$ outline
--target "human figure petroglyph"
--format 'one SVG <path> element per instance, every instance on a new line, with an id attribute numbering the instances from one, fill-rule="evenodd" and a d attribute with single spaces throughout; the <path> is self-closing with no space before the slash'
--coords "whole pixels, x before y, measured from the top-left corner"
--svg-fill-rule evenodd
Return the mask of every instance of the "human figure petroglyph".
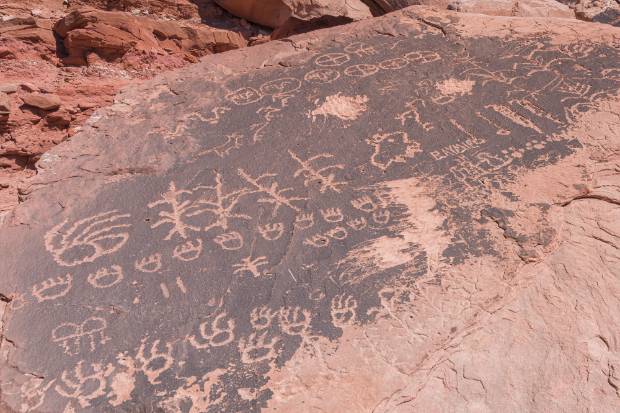
<path id="1" fill-rule="evenodd" d="M 314 225 L 314 214 L 311 212 L 307 213 L 301 213 L 296 216 L 295 223 L 294 222 L 295 227 L 301 230 L 304 230 L 310 228 Z"/>
<path id="2" fill-rule="evenodd" d="M 206 232 L 212 229 L 218 228 L 228 232 L 231 220 L 248 220 L 252 218 L 248 215 L 234 212 L 243 197 L 244 196 L 253 192 L 248 188 L 242 188 L 235 190 L 226 191 L 224 185 L 221 174 L 217 172 L 214 179 L 215 184 L 211 186 L 199 186 L 195 189 L 206 190 L 206 194 L 198 199 L 195 203 L 193 211 L 187 214 L 190 217 L 201 215 L 206 215 L 208 219 L 208 223 L 201 229 Z"/>
<path id="3" fill-rule="evenodd" d="M 373 64 L 358 64 L 347 67 L 344 71 L 345 75 L 352 77 L 358 77 L 362 78 L 374 75 L 378 72 L 380 68 Z"/>
<path id="4" fill-rule="evenodd" d="M 173 251 L 173 257 L 179 260 L 184 261 L 192 261 L 196 259 L 201 255 L 203 248 L 203 244 L 202 239 L 198 238 L 194 240 L 189 240 L 181 244 L 176 246 Z"/>
<path id="5" fill-rule="evenodd" d="M 367 222 L 366 218 L 362 217 L 357 217 L 359 218 L 354 218 L 347 220 L 346 224 L 351 228 L 356 231 L 360 231 L 366 228 L 367 226 Z"/>
<path id="6" fill-rule="evenodd" d="M 316 155 L 304 160 L 292 151 L 288 150 L 289 155 L 299 164 L 299 168 L 292 174 L 295 178 L 300 176 L 304 178 L 304 186 L 309 187 L 313 184 L 318 184 L 320 193 L 324 193 L 329 190 L 337 193 L 341 193 L 341 187 L 346 186 L 345 182 L 338 181 L 334 173 L 328 172 L 334 170 L 344 170 L 344 164 L 332 164 L 321 167 L 320 165 L 323 161 L 332 159 L 335 156 L 327 153 Z"/>
<path id="7" fill-rule="evenodd" d="M 315 64 L 319 66 L 325 66 L 329 67 L 336 66 L 340 66 L 350 61 L 350 56 L 345 53 L 329 53 L 320 56 L 315 59 Z"/>
<path id="8" fill-rule="evenodd" d="M 91 286 L 99 289 L 112 287 L 120 282 L 124 279 L 123 268 L 118 265 L 113 265 L 109 267 L 105 267 L 101 268 L 95 272 L 88 275 L 87 280 Z"/>
<path id="9" fill-rule="evenodd" d="M 398 57 L 394 58 L 388 59 L 379 63 L 379 67 L 382 69 L 387 70 L 397 70 L 401 69 L 405 67 L 410 63 L 407 59 L 401 57 Z"/>
<path id="10" fill-rule="evenodd" d="M 318 84 L 325 84 L 333 82 L 340 78 L 340 72 L 334 69 L 330 68 L 320 68 L 311 71 L 305 74 L 304 79 L 308 82 Z"/>
<path id="11" fill-rule="evenodd" d="M 295 190 L 291 187 L 283 188 L 279 188 L 279 184 L 275 178 L 278 175 L 269 173 L 263 174 L 255 178 L 239 167 L 238 173 L 244 180 L 255 188 L 252 192 L 263 194 L 265 197 L 257 199 L 259 203 L 267 203 L 273 205 L 274 209 L 271 215 L 275 217 L 280 207 L 287 207 L 297 212 L 301 212 L 300 208 L 293 204 L 293 202 L 309 200 L 305 197 L 297 197 L 285 195 L 286 193 Z M 266 183 L 270 181 L 272 183 Z"/>
<path id="12" fill-rule="evenodd" d="M 172 367 L 174 360 L 172 355 L 173 349 L 173 343 L 164 343 L 160 346 L 161 341 L 157 339 L 153 341 L 149 348 L 147 344 L 148 340 L 147 338 L 143 338 L 137 352 L 135 359 L 137 370 L 141 371 L 152 385 L 160 384 L 159 377 L 166 371 Z"/>
<path id="13" fill-rule="evenodd" d="M 375 211 L 379 206 L 369 195 L 364 195 L 360 197 L 352 200 L 350 202 L 353 207 L 361 211 L 368 213 Z"/>
<path id="14" fill-rule="evenodd" d="M 239 341 L 239 349 L 241 356 L 241 361 L 245 364 L 252 364 L 264 362 L 272 363 L 278 357 L 279 351 L 278 347 L 281 340 L 278 336 L 269 337 L 269 331 L 252 332 L 248 337 L 242 337 Z"/>
<path id="15" fill-rule="evenodd" d="M 84 263 L 92 262 L 102 256 L 111 254 L 121 249 L 129 238 L 129 233 L 125 231 L 132 225 L 128 222 L 129 214 L 121 214 L 116 209 L 76 221 L 71 225 L 65 220 L 48 231 L 44 238 L 46 248 L 52 255 L 58 264 L 64 266 L 73 266 Z"/>
<path id="16" fill-rule="evenodd" d="M 257 102 L 262 99 L 263 96 L 255 89 L 250 87 L 243 87 L 226 95 L 226 99 L 237 105 L 241 106 L 246 105 Z"/>
<path id="17" fill-rule="evenodd" d="M 270 328 L 275 318 L 277 321 L 278 313 L 267 306 L 261 306 L 253 309 L 250 315 L 250 322 L 252 326 L 255 330 L 264 330 Z"/>
<path id="18" fill-rule="evenodd" d="M 75 323 L 62 323 L 51 331 L 52 342 L 59 344 L 63 349 L 65 354 L 70 355 L 75 355 L 80 353 L 83 341 L 87 344 L 87 348 L 92 352 L 96 349 L 97 344 L 104 344 L 111 340 L 104 334 L 107 327 L 107 322 L 104 318 L 98 317 L 90 317 L 79 324 Z"/>
<path id="19" fill-rule="evenodd" d="M 156 253 L 149 256 L 136 260 L 134 264 L 135 268 L 139 271 L 146 273 L 154 273 L 159 271 L 162 267 L 162 257 L 160 253 Z"/>
<path id="20" fill-rule="evenodd" d="M 114 369 L 112 364 L 91 363 L 87 368 L 84 361 L 79 361 L 73 370 L 64 370 L 54 389 L 64 397 L 76 400 L 83 409 L 90 406 L 91 401 L 106 394 L 107 378 L 113 373 Z"/>
<path id="21" fill-rule="evenodd" d="M 354 54 L 358 57 L 366 57 L 376 55 L 378 52 L 374 47 L 362 42 L 354 42 L 344 47 L 344 51 L 350 54 Z"/>
<path id="22" fill-rule="evenodd" d="M 216 154 L 218 157 L 223 158 L 228 155 L 229 155 L 231 151 L 241 148 L 244 137 L 242 134 L 235 132 L 225 136 L 226 140 L 225 142 L 219 145 L 212 148 L 207 149 L 203 151 L 198 154 L 199 156 L 206 155 L 212 153 Z"/>
<path id="23" fill-rule="evenodd" d="M 225 311 L 217 313 L 199 325 L 199 335 L 192 335 L 187 337 L 188 342 L 196 349 L 206 349 L 214 347 L 221 347 L 229 344 L 233 342 L 235 338 L 235 331 L 236 324 L 234 319 L 229 317 Z"/>
<path id="24" fill-rule="evenodd" d="M 257 228 L 260 235 L 266 240 L 271 241 L 279 240 L 284 233 L 285 228 L 283 223 L 279 222 L 277 223 L 271 223 L 263 225 L 259 225 Z"/>
<path id="25" fill-rule="evenodd" d="M 424 107 L 427 105 L 423 99 L 415 99 L 404 104 L 408 110 L 403 112 L 396 115 L 395 119 L 400 120 L 401 124 L 403 127 L 408 119 L 412 119 L 426 131 L 430 131 L 434 128 L 433 124 L 429 122 L 422 121 L 421 116 L 419 110 L 420 107 Z"/>
<path id="26" fill-rule="evenodd" d="M 355 323 L 357 316 L 358 302 L 353 296 L 343 293 L 333 297 L 331 301 L 331 311 L 332 321 L 335 326 L 342 328 Z"/>
<path id="27" fill-rule="evenodd" d="M 36 299 L 40 303 L 44 301 L 50 301 L 64 296 L 69 292 L 72 287 L 73 278 L 71 274 L 66 274 L 65 277 L 61 276 L 54 278 L 50 278 L 34 285 L 32 288 L 32 294 Z"/>
<path id="28" fill-rule="evenodd" d="M 376 134 L 366 140 L 369 144 L 373 146 L 373 153 L 370 160 L 372 165 L 383 170 L 386 170 L 395 163 L 405 163 L 417 154 L 421 152 L 420 143 L 411 140 L 406 132 L 392 132 L 394 133 Z"/>
<path id="29" fill-rule="evenodd" d="M 224 233 L 217 236 L 212 240 L 217 244 L 224 250 L 238 250 L 242 248 L 244 244 L 244 241 L 242 236 L 239 232 L 233 231 L 232 232 Z"/>
<path id="30" fill-rule="evenodd" d="M 191 199 L 187 199 L 193 192 L 189 190 L 177 189 L 175 182 L 170 182 L 168 190 L 160 196 L 162 199 L 147 204 L 149 208 L 157 208 L 161 206 L 166 207 L 168 210 L 160 210 L 158 213 L 159 220 L 150 226 L 156 228 L 163 225 L 169 225 L 171 226 L 164 240 L 171 240 L 173 236 L 177 235 L 183 239 L 187 239 L 192 231 L 196 232 L 200 231 L 200 227 L 187 223 L 187 219 L 195 210 L 195 205 Z"/>
<path id="31" fill-rule="evenodd" d="M 269 262 L 266 256 L 261 256 L 254 258 L 249 256 L 242 259 L 240 263 L 232 265 L 234 269 L 233 274 L 239 274 L 250 273 L 254 277 L 260 277 L 266 275 L 260 267 L 268 266 Z"/>
<path id="32" fill-rule="evenodd" d="M 343 214 L 341 209 L 336 207 L 337 208 L 331 208 L 321 209 L 320 212 L 322 217 L 326 222 L 333 223 L 342 222 L 344 218 L 344 214 Z"/>

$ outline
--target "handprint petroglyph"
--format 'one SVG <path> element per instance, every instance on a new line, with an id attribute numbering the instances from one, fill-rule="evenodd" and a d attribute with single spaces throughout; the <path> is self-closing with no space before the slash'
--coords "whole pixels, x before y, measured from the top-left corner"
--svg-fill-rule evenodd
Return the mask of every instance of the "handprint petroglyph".
<path id="1" fill-rule="evenodd" d="M 262 330 L 270 328 L 274 320 L 277 319 L 278 313 L 267 306 L 261 306 L 253 309 L 250 315 L 250 322 L 252 326 L 255 330 Z"/>
<path id="2" fill-rule="evenodd" d="M 221 312 L 199 324 L 199 335 L 192 335 L 187 337 L 188 342 L 196 349 L 206 349 L 214 347 L 221 347 L 229 344 L 235 340 L 235 334 L 234 332 L 236 324 L 234 319 L 229 317 L 226 312 Z"/>
<path id="3" fill-rule="evenodd" d="M 368 213 L 375 211 L 379 207 L 375 201 L 368 195 L 365 195 L 358 198 L 351 200 L 350 202 L 353 207 L 361 211 Z"/>
<path id="4" fill-rule="evenodd" d="M 173 251 L 173 257 L 179 260 L 184 261 L 192 261 L 200 257 L 203 248 L 203 244 L 202 239 L 198 238 L 195 240 L 189 240 L 186 242 L 176 246 Z"/>
<path id="5" fill-rule="evenodd" d="M 46 248 L 52 255 L 58 264 L 64 266 L 73 266 L 83 263 L 92 262 L 102 256 L 111 254 L 121 249 L 130 237 L 127 229 L 132 225 L 128 222 L 129 214 L 121 214 L 116 209 L 87 218 L 76 221 L 72 225 L 68 225 L 68 220 L 63 221 L 47 232 L 44 239 Z"/>
<path id="6" fill-rule="evenodd" d="M 321 209 L 320 212 L 323 219 L 327 222 L 333 223 L 342 222 L 344 218 L 344 214 L 343 214 L 341 209 L 339 208 L 328 208 L 324 209 Z"/>
<path id="7" fill-rule="evenodd" d="M 149 256 L 136 260 L 134 265 L 136 269 L 142 272 L 147 273 L 154 273 L 159 271 L 162 267 L 162 258 L 160 253 L 156 253 Z"/>
<path id="8" fill-rule="evenodd" d="M 359 218 L 354 218 L 347 220 L 346 224 L 351 228 L 356 231 L 360 231 L 367 227 L 367 222 L 366 218 L 362 217 L 357 217 Z"/>
<path id="9" fill-rule="evenodd" d="M 277 223 L 272 223 L 263 225 L 259 225 L 257 229 L 260 235 L 266 240 L 270 241 L 274 241 L 280 239 L 284 233 L 284 224 L 279 222 Z"/>
<path id="10" fill-rule="evenodd" d="M 159 376 L 172 367 L 174 360 L 172 355 L 173 347 L 172 343 L 165 343 L 161 347 L 159 339 L 154 340 L 148 349 L 147 338 L 142 339 L 135 359 L 137 369 L 143 373 L 151 384 L 155 385 L 160 383 Z"/>
<path id="11" fill-rule="evenodd" d="M 217 244 L 224 250 L 238 250 L 242 248 L 244 244 L 243 238 L 241 234 L 233 230 L 232 232 L 220 234 L 212 240 Z"/>
<path id="12" fill-rule="evenodd" d="M 54 278 L 50 278 L 40 283 L 36 284 L 32 287 L 32 295 L 36 298 L 38 302 L 49 301 L 65 296 L 70 290 L 72 286 L 73 279 L 71 274 L 67 274 L 63 277 L 61 276 Z"/>
<path id="13" fill-rule="evenodd" d="M 241 361 L 245 364 L 251 364 L 265 362 L 271 363 L 278 357 L 279 351 L 278 347 L 281 340 L 278 336 L 269 337 L 269 331 L 263 331 L 261 332 L 253 332 L 247 337 L 242 337 L 239 341 L 239 350 L 241 354 Z"/>
<path id="14" fill-rule="evenodd" d="M 346 294 L 340 294 L 333 297 L 331 304 L 331 309 L 332 321 L 335 326 L 342 328 L 355 323 L 357 315 L 358 301 L 353 297 Z"/>
<path id="15" fill-rule="evenodd" d="M 105 365 L 98 363 L 94 363 L 85 368 L 85 361 L 81 361 L 71 370 L 64 370 L 54 389 L 60 394 L 65 397 L 76 400 L 83 409 L 90 406 L 91 401 L 106 394 L 105 390 L 107 386 L 107 379 L 115 369 L 112 364 Z"/>
<path id="16" fill-rule="evenodd" d="M 98 289 L 107 288 L 111 287 L 117 284 L 123 280 L 124 276 L 122 267 L 118 265 L 113 265 L 109 267 L 104 267 L 100 269 L 95 272 L 88 275 L 87 280 L 89 284 Z"/>
<path id="17" fill-rule="evenodd" d="M 302 213 L 298 215 L 297 216 L 294 224 L 296 228 L 303 230 L 312 227 L 314 224 L 314 215 L 311 211 L 310 213 Z"/>

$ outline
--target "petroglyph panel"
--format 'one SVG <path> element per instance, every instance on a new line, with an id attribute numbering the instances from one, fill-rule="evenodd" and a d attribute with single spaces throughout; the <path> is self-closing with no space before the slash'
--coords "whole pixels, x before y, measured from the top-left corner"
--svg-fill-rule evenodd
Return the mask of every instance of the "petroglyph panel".
<path id="1" fill-rule="evenodd" d="M 488 234 L 475 225 L 488 207 L 490 188 L 501 188 L 522 171 L 553 163 L 573 153 L 580 145 L 563 134 L 573 118 L 603 97 L 616 93 L 620 85 L 613 69 L 619 65 L 618 50 L 602 46 L 560 48 L 543 39 L 508 41 L 504 39 L 465 40 L 462 46 L 434 32 L 418 31 L 397 38 L 374 34 L 309 53 L 304 63 L 269 67 L 231 77 L 219 93 L 201 101 L 200 91 L 187 90 L 187 101 L 203 102 L 169 129 L 192 139 L 191 156 L 162 174 L 138 174 L 125 181 L 112 183 L 60 214 L 48 226 L 25 237 L 34 252 L 14 281 L 29 302 L 13 315 L 7 331 L 29 330 L 15 353 L 40 379 L 14 384 L 12 403 L 23 410 L 92 412 L 132 410 L 144 399 L 157 408 L 186 412 L 260 412 L 272 395 L 267 377 L 302 350 L 317 358 L 317 369 L 326 373 L 318 341 L 337 344 L 343 328 L 370 323 L 378 317 L 390 317 L 407 294 L 397 289 L 430 270 L 430 253 L 441 266 L 495 253 Z M 429 204 L 422 212 L 402 193 L 411 194 L 420 187 L 429 188 Z M 430 210 L 441 218 L 430 229 L 415 220 Z M 446 241 L 447 245 L 432 243 L 422 235 L 426 229 Z M 398 182 L 409 185 L 399 194 L 393 187 Z M 579 56 L 579 66 L 561 63 Z M 173 143 L 161 151 L 177 151 Z"/>

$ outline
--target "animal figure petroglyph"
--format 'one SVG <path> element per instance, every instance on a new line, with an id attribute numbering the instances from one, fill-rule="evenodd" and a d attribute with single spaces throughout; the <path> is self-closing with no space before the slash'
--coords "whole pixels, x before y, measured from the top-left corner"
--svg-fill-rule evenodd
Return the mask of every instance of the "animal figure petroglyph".
<path id="1" fill-rule="evenodd" d="M 123 247 L 129 238 L 129 233 L 125 232 L 131 225 L 127 220 L 131 216 L 127 214 L 121 214 L 116 209 L 73 222 L 72 226 L 68 224 L 68 220 L 63 221 L 47 232 L 44 238 L 46 248 L 52 255 L 58 264 L 64 266 L 72 266 L 93 261 L 102 256 L 111 254 Z"/>
<path id="2" fill-rule="evenodd" d="M 73 278 L 71 274 L 67 274 L 63 277 L 61 276 L 54 278 L 50 278 L 40 283 L 36 284 L 32 287 L 32 295 L 36 298 L 38 302 L 49 301 L 65 296 L 71 290 Z"/>
<path id="3" fill-rule="evenodd" d="M 107 327 L 107 321 L 100 317 L 91 317 L 79 324 L 73 323 L 63 323 L 53 329 L 51 336 L 54 343 L 59 343 L 64 350 L 65 354 L 71 355 L 75 355 L 80 353 L 83 340 L 88 344 L 88 348 L 90 352 L 94 351 L 98 343 L 103 345 L 111 339 L 104 334 Z"/>
<path id="4" fill-rule="evenodd" d="M 404 163 L 415 156 L 416 154 L 421 152 L 420 144 L 411 140 L 406 132 L 395 132 L 391 133 L 376 134 L 366 140 L 373 148 L 373 153 L 370 160 L 372 165 L 383 170 L 387 170 L 392 165 L 396 163 Z"/>
<path id="5" fill-rule="evenodd" d="M 111 265 L 113 266 L 101 268 L 95 272 L 88 275 L 87 280 L 93 287 L 101 289 L 102 288 L 108 288 L 113 286 L 117 284 L 123 280 L 124 276 L 122 267 L 118 265 Z"/>
<path id="6" fill-rule="evenodd" d="M 200 156 L 212 153 L 216 154 L 218 157 L 223 158 L 228 155 L 235 149 L 239 149 L 242 145 L 242 141 L 244 137 L 242 134 L 235 132 L 225 136 L 226 140 L 225 142 L 221 144 L 203 151 L 197 155 Z"/>

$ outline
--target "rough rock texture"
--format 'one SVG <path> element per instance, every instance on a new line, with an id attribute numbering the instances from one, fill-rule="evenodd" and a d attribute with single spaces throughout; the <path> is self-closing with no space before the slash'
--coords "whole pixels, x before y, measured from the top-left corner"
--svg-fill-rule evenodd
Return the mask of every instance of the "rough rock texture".
<path id="1" fill-rule="evenodd" d="M 277 29 L 274 38 L 284 37 L 294 31 L 306 31 L 310 28 L 315 28 L 319 25 L 333 25 L 344 22 L 359 20 L 372 17 L 371 9 L 361 0 L 320 0 L 316 1 L 300 0 L 258 0 L 254 1 L 242 0 L 216 0 L 218 4 L 233 14 L 262 25 Z"/>
<path id="2" fill-rule="evenodd" d="M 164 71 L 182 67 L 205 54 L 226 50 L 265 38 L 270 33 L 230 15 L 211 1 L 170 0 L 152 1 L 124 0 L 85 0 L 69 2 L 70 8 L 61 0 L 0 0 L 0 91 L 8 93 L 12 113 L 0 116 L 0 216 L 17 204 L 23 180 L 34 174 L 34 162 L 47 150 L 75 134 L 95 109 L 112 103 L 115 93 L 127 84 L 144 80 Z M 56 95 L 60 98 L 60 108 L 52 114 L 24 102 L 33 92 L 43 96 Z M 102 10 L 69 12 L 75 8 L 82 10 L 84 6 L 96 6 Z M 52 31 L 55 24 L 59 32 Z M 76 63 L 83 67 L 70 67 Z"/>
<path id="3" fill-rule="evenodd" d="M 184 58 L 191 61 L 206 54 L 227 51 L 246 46 L 248 42 L 238 33 L 201 26 L 180 25 L 176 22 L 155 20 L 147 17 L 137 17 L 126 13 L 101 11 L 91 8 L 84 8 L 73 11 L 55 24 L 54 31 L 63 41 L 64 51 L 68 56 L 64 59 L 71 64 L 85 64 L 91 52 L 106 60 L 114 60 L 124 57 L 128 52 L 139 53 L 138 57 L 134 56 L 135 60 L 146 59 L 150 56 L 179 54 Z"/>
<path id="4" fill-rule="evenodd" d="M 502 16 L 541 17 L 557 17 L 574 18 L 575 14 L 569 7 L 555 0 L 452 0 L 449 5 L 450 9 L 463 12 Z"/>
<path id="5" fill-rule="evenodd" d="M 505 18 L 436 11 L 415 7 L 383 17 L 207 58 L 201 63 L 126 90 L 111 107 L 98 111 L 79 134 L 45 154 L 37 164 L 39 174 L 0 233 L 3 314 L 2 323 L 0 390 L 4 411 L 63 412 L 150 411 L 177 412 L 242 412 L 581 411 L 614 412 L 619 411 L 620 327 L 620 53 L 620 29 L 573 20 Z"/>

